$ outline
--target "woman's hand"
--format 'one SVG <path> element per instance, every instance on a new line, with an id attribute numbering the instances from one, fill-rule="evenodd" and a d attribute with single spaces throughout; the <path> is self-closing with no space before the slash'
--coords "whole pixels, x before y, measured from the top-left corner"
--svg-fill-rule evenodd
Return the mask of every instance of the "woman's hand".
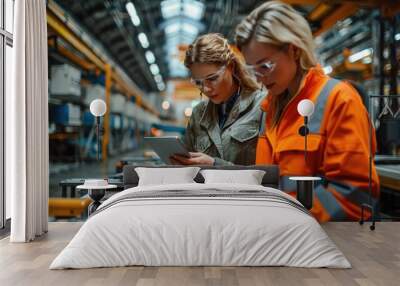
<path id="1" fill-rule="evenodd" d="M 185 157 L 180 155 L 175 155 L 171 156 L 170 161 L 175 165 L 180 165 L 178 164 L 185 165 L 213 165 L 215 160 L 214 158 L 207 155 L 203 153 L 197 152 L 190 152 L 190 158 Z"/>

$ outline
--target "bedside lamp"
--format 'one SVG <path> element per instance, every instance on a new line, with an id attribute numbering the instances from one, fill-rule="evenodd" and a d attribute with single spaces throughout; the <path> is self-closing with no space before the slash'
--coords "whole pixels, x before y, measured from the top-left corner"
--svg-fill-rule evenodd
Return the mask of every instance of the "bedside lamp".
<path id="1" fill-rule="evenodd" d="M 305 99 L 300 101 L 297 107 L 298 113 L 302 116 L 304 117 L 304 125 L 300 127 L 299 132 L 300 135 L 305 137 L 305 149 L 304 147 L 305 153 L 304 153 L 306 165 L 307 163 L 307 135 L 309 134 L 308 123 L 309 118 L 314 112 L 314 104 L 311 100 Z"/>
<path id="2" fill-rule="evenodd" d="M 298 177 L 290 177 L 290 180 L 296 181 L 297 185 L 297 195 L 296 193 L 297 200 L 303 204 L 306 209 L 311 209 L 313 205 L 313 196 L 314 182 L 322 179 L 318 177 L 306 176 L 302 177 Z M 299 132 L 300 135 L 305 137 L 304 156 L 305 160 L 305 164 L 307 164 L 307 136 L 309 133 L 308 124 L 309 118 L 314 112 L 314 104 L 311 100 L 305 99 L 299 102 L 297 109 L 299 114 L 304 117 L 304 125 L 300 127 Z"/>
<path id="3" fill-rule="evenodd" d="M 91 179 L 89 180 L 85 180 L 85 184 L 77 187 L 88 190 L 88 195 L 93 201 L 88 208 L 88 212 L 89 216 L 94 212 L 95 212 L 97 208 L 100 204 L 100 200 L 104 197 L 105 193 L 105 189 L 109 188 L 108 181 L 103 179 Z M 100 99 L 94 99 L 90 104 L 90 111 L 92 115 L 96 117 L 96 124 L 97 146 L 97 161 L 100 161 L 100 117 L 106 113 L 107 109 L 106 103 Z"/>
<path id="4" fill-rule="evenodd" d="M 100 146 L 100 117 L 104 115 L 106 113 L 107 109 L 106 104 L 103 100 L 99 99 L 96 99 L 91 102 L 90 106 L 90 110 L 91 114 L 95 116 L 96 120 L 96 124 L 97 144 L 97 159 L 99 162 L 100 158 L 100 151 L 99 153 Z"/>

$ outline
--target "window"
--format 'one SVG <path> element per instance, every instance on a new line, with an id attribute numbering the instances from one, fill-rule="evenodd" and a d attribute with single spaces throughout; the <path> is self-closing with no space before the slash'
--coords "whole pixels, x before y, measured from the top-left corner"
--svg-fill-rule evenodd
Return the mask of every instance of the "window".
<path id="1" fill-rule="evenodd" d="M 4 133 L 5 123 L 5 100 L 9 95 L 11 91 L 10 81 L 11 71 L 13 65 L 12 54 L 13 37 L 14 5 L 14 0 L 0 0 L 0 228 L 4 228 L 6 224 L 6 220 L 10 218 L 11 214 L 10 207 L 11 204 L 10 199 L 10 194 L 6 192 L 5 183 L 5 166 L 4 162 L 5 148 L 5 137 Z"/>
<path id="2" fill-rule="evenodd" d="M 5 207 L 4 196 L 5 198 L 4 189 L 4 167 L 3 169 L 4 163 L 4 66 L 5 34 L 3 29 L 4 25 L 4 2 L 0 0 L 0 228 L 3 228 L 5 224 Z"/>
<path id="3" fill-rule="evenodd" d="M 5 90 L 5 97 L 3 98 L 9 98 L 11 93 L 11 77 L 12 73 L 11 70 L 13 66 L 12 50 L 11 46 L 6 44 L 5 47 L 5 82 L 5 87 L 4 92 Z M 5 218 L 6 220 L 10 218 L 11 218 L 11 195 L 10 190 L 9 188 L 5 188 Z M 4 169 L 4 174 L 5 172 L 5 167 Z"/>
<path id="4" fill-rule="evenodd" d="M 5 13 L 5 30 L 10 33 L 13 34 L 13 23 L 14 17 L 13 19 L 14 11 L 14 0 L 5 0 L 5 5 L 4 9 Z"/>

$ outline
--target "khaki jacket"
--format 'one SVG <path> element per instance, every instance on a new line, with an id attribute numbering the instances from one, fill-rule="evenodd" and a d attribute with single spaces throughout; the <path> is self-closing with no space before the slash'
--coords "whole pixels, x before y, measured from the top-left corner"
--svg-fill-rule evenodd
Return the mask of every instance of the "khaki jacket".
<path id="1" fill-rule="evenodd" d="M 222 130 L 221 131 L 218 122 L 218 106 L 210 101 L 203 101 L 194 107 L 192 114 L 187 127 L 184 139 L 186 146 L 191 152 L 201 152 L 215 158 L 215 165 L 250 165 L 255 164 L 257 141 L 262 114 L 260 105 L 266 93 L 265 89 L 252 92 L 244 89 L 235 103 L 228 117 Z"/>

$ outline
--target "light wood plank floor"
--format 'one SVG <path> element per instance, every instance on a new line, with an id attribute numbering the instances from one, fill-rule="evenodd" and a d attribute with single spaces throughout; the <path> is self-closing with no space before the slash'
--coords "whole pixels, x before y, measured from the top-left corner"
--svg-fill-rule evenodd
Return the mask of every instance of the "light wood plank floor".
<path id="1" fill-rule="evenodd" d="M 8 237 L 0 241 L 0 285 L 4 286 L 31 285 L 73 286 L 78 285 L 131 285 L 143 286 L 164 285 L 168 286 L 189 285 L 225 285 L 229 286 L 240 285 L 252 286 L 271 285 L 382 285 L 400 285 L 400 223 L 393 222 L 377 223 L 377 229 L 373 232 L 369 230 L 368 225 L 360 226 L 356 223 L 339 222 L 324 224 L 324 228 L 332 239 L 344 253 L 352 264 L 353 268 L 348 270 L 332 269 L 311 269 L 280 267 L 131 267 L 76 270 L 48 270 L 50 263 L 74 235 L 82 224 L 78 223 L 50 223 L 48 234 L 29 244 L 10 244 Z"/>

